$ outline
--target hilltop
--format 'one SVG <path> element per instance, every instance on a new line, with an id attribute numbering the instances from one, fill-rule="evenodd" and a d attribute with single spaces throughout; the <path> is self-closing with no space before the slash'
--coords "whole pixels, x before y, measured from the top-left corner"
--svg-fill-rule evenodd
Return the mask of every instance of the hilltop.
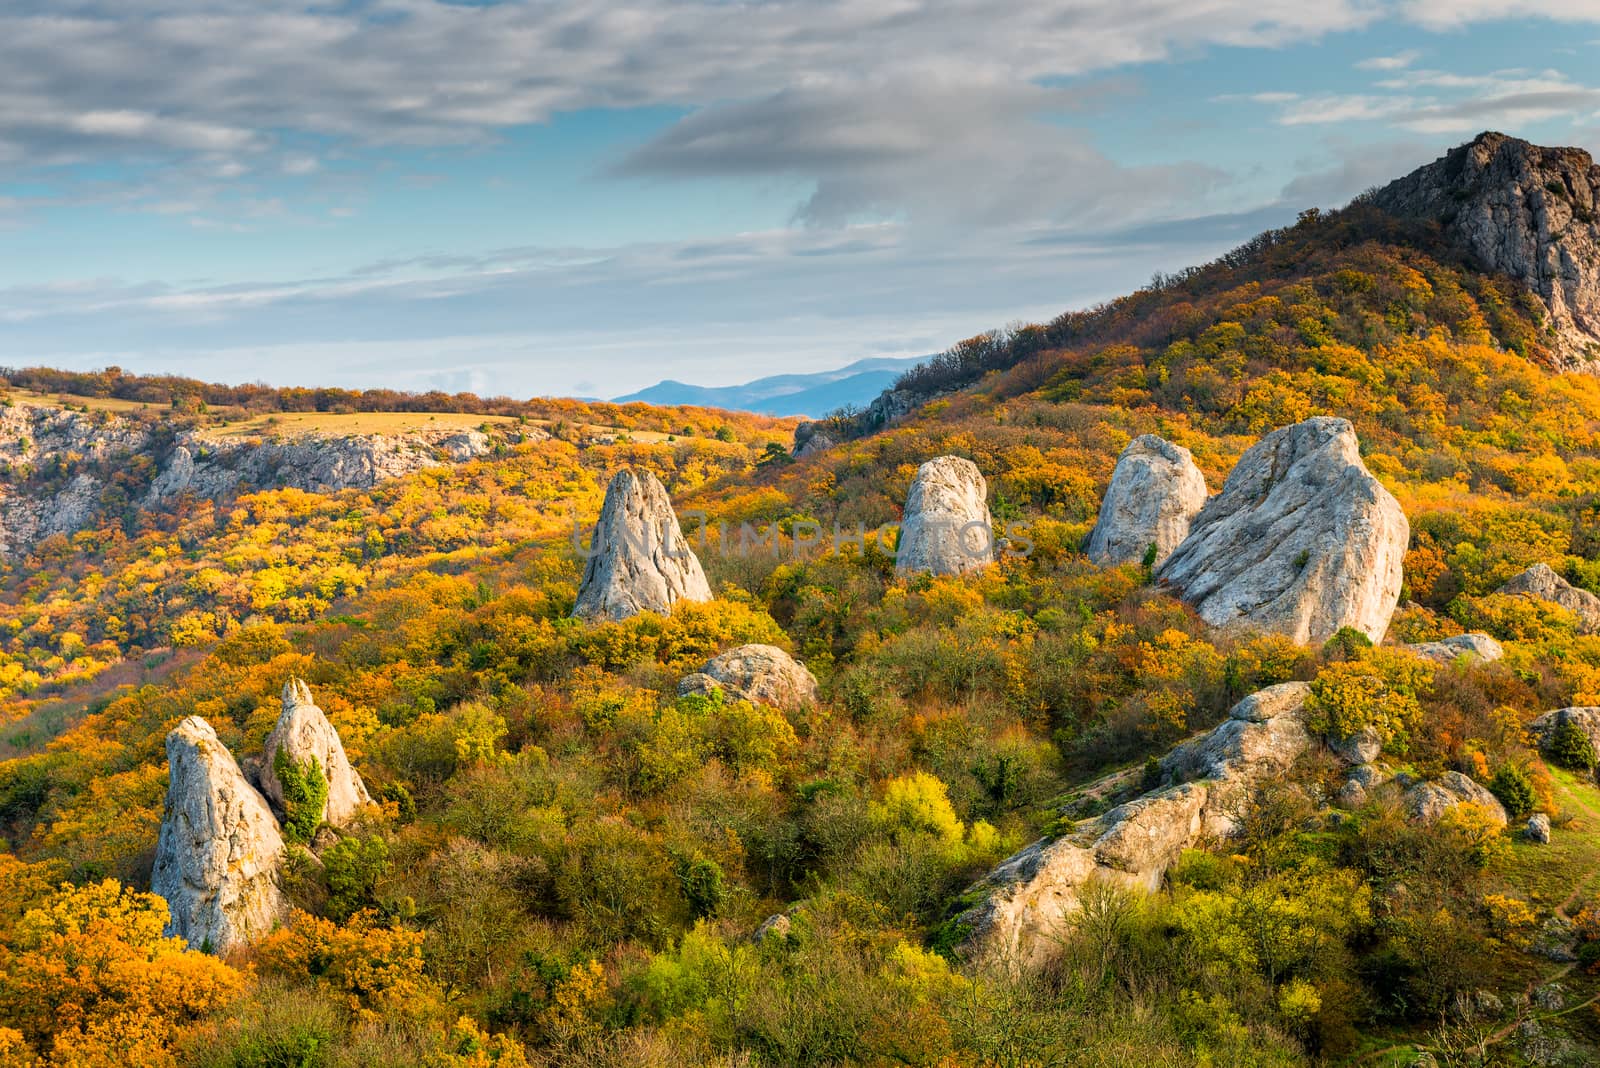
<path id="1" fill-rule="evenodd" d="M 692 409 L 254 390 L 115 375 L 9 374 L 14 400 L 94 423 L 114 460 L 31 451 L 8 492 L 91 476 L 106 486 L 80 530 L 41 538 L 0 570 L 0 831 L 0 1048 L 15 1059 L 100 1046 L 132 1064 L 260 1065 L 267 1049 L 307 1065 L 1218 1064 L 1592 1062 L 1600 1045 L 1600 788 L 1574 728 L 1553 748 L 1554 710 L 1600 705 L 1600 636 L 1582 609 L 1600 590 L 1600 379 L 1590 373 L 1593 166 L 1584 155 L 1485 135 L 1410 177 L 1104 306 L 965 342 L 907 374 L 862 414 L 808 424 Z M 1404 549 L 1391 617 L 1302 645 L 1278 630 L 1211 626 L 1142 560 L 1098 564 L 1082 551 L 1125 448 L 1156 434 L 1216 492 L 1250 450 L 1284 427 L 1335 444 Z M 170 881 L 174 816 L 261 773 L 268 737 L 311 696 L 375 804 L 337 827 L 259 804 L 249 817 L 275 847 L 288 923 L 226 960 L 155 938 L 168 902 L 147 896 L 160 839 Z M 303 446 L 302 421 L 453 412 L 441 433 L 483 435 L 487 450 L 360 485 L 262 485 L 148 497 L 183 434 L 270 439 L 263 417 Z M 899 519 L 909 499 L 919 514 L 985 515 L 1019 533 L 989 566 L 897 575 L 890 537 L 853 533 Z M 590 570 L 573 535 L 599 518 L 606 485 L 619 486 L 608 522 L 679 520 L 699 563 L 623 547 Z M 981 920 L 1033 921 L 1072 891 L 1026 968 L 988 968 L 968 951 Z M 574 614 L 586 581 L 658 575 L 669 612 Z M 100 987 L 54 963 L 89 944 L 122 963 Z M 168 804 L 168 748 L 211 760 L 211 778 L 184 773 L 181 805 Z M 1319 544 L 1279 555 L 1288 571 L 1348 547 Z M 1129 827 L 1178 854 L 1154 868 Z M 1054 864 L 1100 878 L 1048 884 Z M 1224 821 L 1211 801 L 1244 783 Z M 1267 734 L 1265 755 L 1225 747 Z M 611 479 L 625 465 L 657 477 Z"/>

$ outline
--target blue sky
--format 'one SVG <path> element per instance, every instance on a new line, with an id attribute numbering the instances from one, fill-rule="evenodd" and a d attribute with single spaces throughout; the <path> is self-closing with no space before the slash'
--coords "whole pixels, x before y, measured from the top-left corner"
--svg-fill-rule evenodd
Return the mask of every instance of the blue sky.
<path id="1" fill-rule="evenodd" d="M 211 380 L 615 396 L 665 377 L 718 385 L 785 370 L 824 369 L 868 355 L 928 353 L 993 325 L 1045 317 L 1119 294 L 1161 271 L 1204 260 L 1309 205 L 1333 206 L 1489 128 L 1540 141 L 1600 148 L 1600 0 L 1130 0 L 1114 5 L 1068 0 L 812 0 L 441 3 L 436 0 L 9 0 L 0 21 L 0 363 L 182 372 Z"/>

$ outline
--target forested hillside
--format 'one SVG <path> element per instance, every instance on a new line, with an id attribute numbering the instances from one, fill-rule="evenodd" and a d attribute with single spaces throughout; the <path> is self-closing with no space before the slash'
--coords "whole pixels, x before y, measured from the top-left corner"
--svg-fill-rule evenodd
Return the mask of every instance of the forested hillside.
<path id="1" fill-rule="evenodd" d="M 938 398 L 874 434 L 839 419 L 836 445 L 795 459 L 781 446 L 792 423 L 629 406 L 568 414 L 458 398 L 434 410 L 654 429 L 651 440 L 535 438 L 364 488 L 325 493 L 263 487 L 222 504 L 191 496 L 40 543 L 0 571 L 0 1000 L 0 1061 L 52 1065 L 1033 1065 L 1411 1063 L 1593 1063 L 1600 1051 L 1600 809 L 1592 745 L 1542 754 L 1527 727 L 1550 709 L 1600 704 L 1600 641 L 1577 612 L 1498 589 L 1532 564 L 1546 563 L 1578 589 L 1600 593 L 1600 378 L 1555 372 L 1545 309 L 1534 293 L 1478 264 L 1432 226 L 1361 204 L 1300 223 L 1098 310 L 960 345 L 901 385 Z M 1324 646 L 1206 625 L 1138 563 L 1101 568 L 1081 552 L 1120 452 L 1141 433 L 1188 447 L 1212 491 L 1263 434 L 1319 414 L 1351 420 L 1366 464 L 1410 518 L 1401 602 L 1382 646 L 1342 632 Z M 1468 812 L 1425 827 L 1386 794 L 1331 808 L 1344 773 L 1321 751 L 1256 792 L 1238 838 L 1186 854 L 1152 895 L 1111 888 L 1090 895 L 1038 969 L 982 968 L 960 950 L 965 891 L 1006 856 L 1112 803 L 1089 784 L 1159 780 L 1158 758 L 1265 686 L 1306 681 L 1324 716 L 1385 725 L 1383 764 L 1420 782 L 1455 771 L 1490 789 L 1513 821 L 1504 831 Z M 163 740 L 184 717 L 202 716 L 238 758 L 261 752 L 290 677 L 305 679 L 375 801 L 352 823 L 287 846 L 288 924 L 223 960 L 161 935 L 167 904 L 148 892 L 169 775 Z M 695 546 L 715 599 L 612 621 L 572 618 L 584 560 L 571 534 L 594 523 L 607 479 L 623 465 L 659 475 Z M 944 454 L 975 461 L 997 522 L 1027 525 L 1027 548 L 967 577 L 898 576 L 884 541 L 846 536 L 897 519 L 918 464 Z M 678 687 L 716 654 L 750 642 L 787 649 L 818 678 L 818 697 L 785 707 Z M 299 395 L 32 371 L 12 376 L 12 390 L 269 412 L 298 410 Z M 1498 639 L 1504 658 L 1437 663 L 1399 647 L 1471 631 Z M 1553 824 L 1549 845 L 1517 833 L 1535 812 Z M 407 407 L 354 398 L 351 412 Z M 822 544 L 794 545 L 814 522 Z"/>

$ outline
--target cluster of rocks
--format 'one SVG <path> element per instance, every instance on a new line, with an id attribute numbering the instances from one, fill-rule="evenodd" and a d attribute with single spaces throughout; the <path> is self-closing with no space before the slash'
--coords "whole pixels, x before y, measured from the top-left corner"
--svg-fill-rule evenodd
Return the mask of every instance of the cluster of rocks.
<path id="1" fill-rule="evenodd" d="M 1121 454 L 1086 549 L 1102 563 L 1123 563 L 1143 558 L 1154 547 L 1155 579 L 1194 607 L 1204 621 L 1216 627 L 1245 627 L 1284 634 L 1302 644 L 1323 641 L 1347 626 L 1380 641 L 1398 601 L 1410 526 L 1399 505 L 1362 463 L 1355 431 L 1346 419 L 1316 417 L 1272 432 L 1241 456 L 1218 494 L 1207 499 L 1204 480 L 1188 451 L 1149 434 L 1139 437 Z"/>
<path id="2" fill-rule="evenodd" d="M 169 780 L 151 882 L 152 891 L 167 900 L 170 917 L 166 933 L 186 940 L 191 947 L 224 955 L 267 934 L 285 918 L 289 906 L 281 884 L 281 867 L 286 848 L 279 820 L 284 814 L 284 791 L 273 768 L 280 749 L 301 767 L 314 759 L 327 779 L 328 793 L 321 820 L 333 826 L 346 826 L 371 799 L 359 774 L 351 767 L 336 731 L 314 703 L 305 682 L 292 678 L 284 687 L 281 712 L 261 756 L 249 762 L 257 779 L 253 783 L 205 719 L 193 715 L 180 722 L 166 737 Z"/>
<path id="3" fill-rule="evenodd" d="M 1318 738 L 1306 725 L 1306 704 L 1311 688 L 1302 681 L 1267 688 L 1239 702 L 1220 726 L 1174 748 L 1160 763 L 1163 785 L 1095 817 L 1074 821 L 1062 835 L 1036 841 L 995 868 L 971 892 L 978 902 L 952 921 L 965 931 L 960 950 L 972 959 L 1026 969 L 1039 965 L 1050 951 L 1064 921 L 1080 907 L 1082 895 L 1091 883 L 1155 890 L 1185 850 L 1221 843 L 1237 834 L 1252 791 L 1265 782 L 1283 778 L 1297 762 L 1323 743 L 1339 751 L 1339 739 Z M 1404 810 L 1414 821 L 1430 825 L 1456 806 L 1476 804 L 1502 827 L 1508 822 L 1503 806 L 1483 786 L 1453 771 L 1432 782 L 1391 775 L 1376 763 L 1377 751 L 1363 750 L 1344 758 L 1352 762 L 1340 801 L 1353 807 L 1365 803 L 1368 794 L 1393 782 Z M 1085 792 L 1101 793 L 1098 783 Z"/>
<path id="4" fill-rule="evenodd" d="M 0 480 L 0 558 L 17 556 L 50 535 L 76 533 L 98 520 L 111 469 L 122 459 L 142 454 L 160 456 L 158 470 L 139 502 L 146 508 L 160 508 L 185 495 L 221 500 L 250 490 L 286 487 L 322 493 L 373 486 L 426 468 L 470 460 L 491 453 L 494 442 L 479 430 L 426 430 L 389 435 L 308 436 L 257 441 L 194 429 L 180 431 L 173 440 L 151 425 L 103 411 L 86 413 L 51 405 L 13 401 L 0 409 L 0 465 L 9 473 Z M 39 469 L 44 460 L 66 464 L 65 472 L 48 478 L 21 478 L 23 472 Z M 532 428 L 518 431 L 525 436 L 545 433 Z"/>

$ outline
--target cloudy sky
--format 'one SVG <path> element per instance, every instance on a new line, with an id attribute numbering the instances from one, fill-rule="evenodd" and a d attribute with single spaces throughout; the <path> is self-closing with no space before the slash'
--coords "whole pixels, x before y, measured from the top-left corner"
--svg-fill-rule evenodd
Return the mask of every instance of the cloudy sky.
<path id="1" fill-rule="evenodd" d="M 1332 206 L 1491 127 L 1540 141 L 1600 149 L 1600 0 L 528 0 L 324 0 L 2 0 L 0 21 L 0 364 L 171 371 L 213 380 L 613 396 L 666 377 L 717 385 L 788 369 L 823 369 L 868 355 L 925 353 L 987 328 L 1090 304 L 1217 253 L 1311 205 Z"/>

